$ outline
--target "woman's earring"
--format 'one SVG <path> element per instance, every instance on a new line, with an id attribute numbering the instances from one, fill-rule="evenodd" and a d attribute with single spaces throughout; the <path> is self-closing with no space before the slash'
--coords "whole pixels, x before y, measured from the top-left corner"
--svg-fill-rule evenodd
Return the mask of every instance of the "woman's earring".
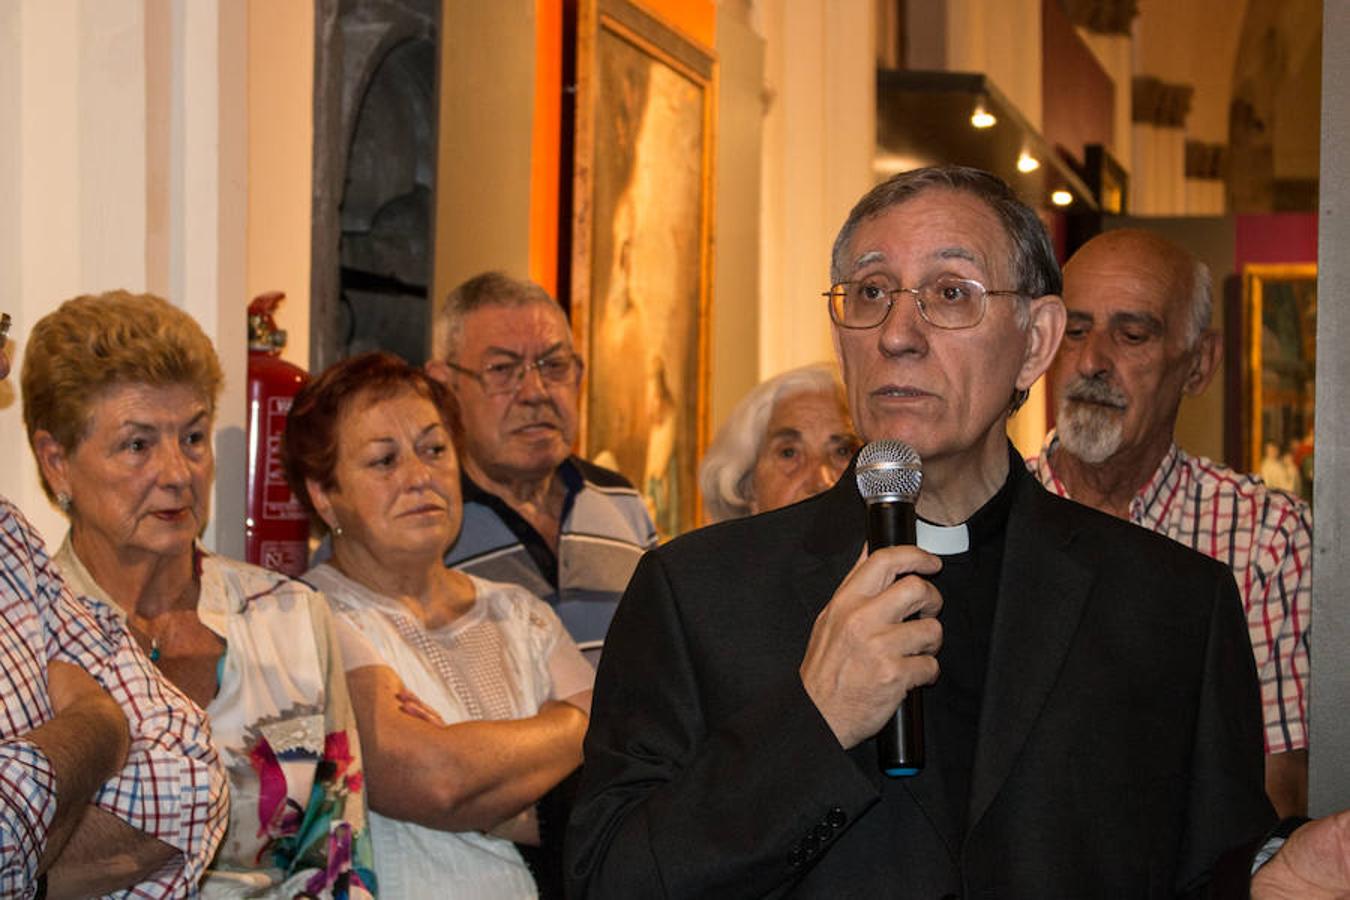
<path id="1" fill-rule="evenodd" d="M 339 538 L 343 536 L 343 529 L 340 524 L 334 524 L 331 529 L 334 538 Z"/>
<path id="2" fill-rule="evenodd" d="M 56 495 L 55 499 L 58 506 L 64 513 L 69 513 L 72 507 L 72 499 L 70 495 L 63 491 L 59 491 Z"/>

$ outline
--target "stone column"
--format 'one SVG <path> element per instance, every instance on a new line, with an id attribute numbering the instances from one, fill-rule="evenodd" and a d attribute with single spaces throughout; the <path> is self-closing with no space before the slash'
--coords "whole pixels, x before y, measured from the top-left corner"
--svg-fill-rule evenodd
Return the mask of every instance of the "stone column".
<path id="1" fill-rule="evenodd" d="M 828 288 L 828 258 L 832 238 L 853 204 L 873 183 L 872 163 L 875 151 L 875 7 L 871 0 L 798 0 L 764 5 L 766 115 L 764 125 L 761 282 L 759 344 L 759 377 L 768 377 L 790 367 L 833 357 L 827 309 L 820 294 Z"/>
<path id="2" fill-rule="evenodd" d="M 1350 5 L 1328 2 L 1323 11 L 1323 44 L 1319 235 L 1319 296 L 1325 299 L 1318 308 L 1316 393 L 1318 412 L 1315 437 L 1317 477 L 1314 483 L 1313 633 L 1310 758 L 1310 813 L 1318 816 L 1350 807 L 1350 720 L 1344 713 L 1350 706 L 1350 622 L 1350 561 L 1342 549 L 1350 537 L 1350 414 L 1350 355 L 1344 351 L 1350 344 L 1350 282 L 1350 114 Z"/>
<path id="3" fill-rule="evenodd" d="M 1133 165 L 1130 184 L 1130 213 L 1137 215 L 1176 215 L 1186 212 L 1185 159 L 1185 124 L 1190 108 L 1193 89 L 1190 85 L 1165 82 L 1153 76 L 1141 75 L 1132 79 Z"/>

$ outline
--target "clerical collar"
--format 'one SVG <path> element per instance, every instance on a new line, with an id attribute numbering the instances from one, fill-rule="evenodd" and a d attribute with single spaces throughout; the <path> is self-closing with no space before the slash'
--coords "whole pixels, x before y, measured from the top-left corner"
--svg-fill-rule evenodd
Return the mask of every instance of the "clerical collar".
<path id="1" fill-rule="evenodd" d="M 949 556 L 968 552 L 970 545 L 969 530 L 966 522 L 951 526 L 936 525 L 920 519 L 916 523 L 917 545 L 922 549 L 939 556 Z"/>
<path id="2" fill-rule="evenodd" d="M 944 526 L 918 519 L 916 526 L 917 543 L 920 548 L 940 556 L 953 556 L 969 552 L 973 543 L 978 544 L 1000 534 L 1005 530 L 1016 482 L 1027 474 L 1022 458 L 1009 442 L 1009 471 L 1004 483 L 996 493 L 965 522 L 951 526 Z"/>

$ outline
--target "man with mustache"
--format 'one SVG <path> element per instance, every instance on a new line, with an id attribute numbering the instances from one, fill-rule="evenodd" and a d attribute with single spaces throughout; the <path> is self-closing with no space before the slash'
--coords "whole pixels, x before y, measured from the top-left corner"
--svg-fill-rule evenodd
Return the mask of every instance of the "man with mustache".
<path id="1" fill-rule="evenodd" d="M 573 639 L 585 650 L 598 652 L 621 594 L 642 552 L 656 542 L 655 527 L 638 493 L 622 475 L 571 455 L 578 424 L 578 399 L 584 364 L 573 348 L 569 323 L 561 307 L 538 285 L 489 271 L 472 278 L 452 290 L 435 324 L 433 357 L 426 370 L 451 389 L 457 401 L 464 519 L 459 538 L 446 554 L 446 564 L 483 578 L 522 585 L 554 606 Z"/>
<path id="2" fill-rule="evenodd" d="M 824 493 L 781 509 L 687 533 L 643 556 L 616 615 L 597 678 L 580 791 L 568 832 L 569 897 L 955 897 L 1012 898 L 1245 896 L 1255 847 L 1275 848 L 1274 815 L 1262 785 L 1259 692 L 1236 585 L 1224 566 L 1176 543 L 1043 490 L 1006 438 L 1006 419 L 1051 362 L 1066 324 L 1058 268 L 1043 223 L 999 178 L 973 169 L 946 166 L 903 172 L 874 187 L 854 207 L 836 238 L 825 305 L 854 423 L 865 440 L 903 440 L 924 459 L 918 546 L 865 550 L 867 512 L 852 471 Z M 1319 896 L 1307 884 L 1350 891 L 1349 814 L 1302 826 L 1254 877 L 1252 897 Z M 910 692 L 922 686 L 927 760 L 919 773 L 895 779 L 881 774 L 875 736 Z"/>
<path id="3" fill-rule="evenodd" d="M 1307 806 L 1307 744 L 1306 709 L 1311 581 L 1311 513 L 1305 502 L 1260 480 L 1181 450 L 1172 439 L 1182 397 L 1202 393 L 1218 365 L 1218 336 L 1210 329 L 1211 283 L 1207 267 L 1186 250 L 1150 232 L 1123 229 L 1098 235 L 1079 249 L 1064 269 L 1064 299 L 1068 315 L 1065 337 L 1048 376 L 1057 408 L 1056 430 L 1029 466 L 1049 490 L 1165 535 L 1227 564 L 1233 571 L 1243 598 L 1262 691 L 1267 792 L 1281 815 L 1302 815 Z"/>

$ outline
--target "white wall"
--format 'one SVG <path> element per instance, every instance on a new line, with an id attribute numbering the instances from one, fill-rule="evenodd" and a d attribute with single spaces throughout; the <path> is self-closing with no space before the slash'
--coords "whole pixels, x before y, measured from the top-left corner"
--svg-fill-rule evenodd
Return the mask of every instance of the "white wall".
<path id="1" fill-rule="evenodd" d="M 65 524 L 43 495 L 24 435 L 18 393 L 18 375 L 25 338 L 35 322 L 62 300 L 80 293 L 116 287 L 134 288 L 145 282 L 145 117 L 144 72 L 144 6 L 139 0 L 114 0 L 99 4 L 81 4 L 73 0 L 23 0 L 0 5 L 4 23 L 0 56 L 8 70 L 0 82 L 0 108 L 16 127 L 0 172 L 9 202 L 0 207 L 0 245 L 4 245 L 4 297 L 13 318 L 11 356 L 15 365 L 0 417 L 9 440 L 0 445 L 0 491 L 24 509 L 50 541 L 58 541 Z"/>
<path id="2" fill-rule="evenodd" d="M 872 167 L 875 143 L 875 8 L 871 0 L 794 0 L 790 3 L 767 3 L 760 7 L 765 43 L 765 86 L 768 103 L 763 134 L 760 283 L 759 374 L 761 380 L 793 366 L 833 358 L 827 310 L 821 295 L 829 286 L 829 251 L 834 236 L 853 204 L 873 184 Z"/>
<path id="3" fill-rule="evenodd" d="M 1133 26 L 1133 74 L 1154 76 L 1166 82 L 1191 85 L 1194 89 L 1184 127 L 1174 128 L 1134 123 L 1128 134 L 1132 144 L 1130 213 L 1137 215 L 1217 215 L 1225 212 L 1226 200 L 1223 182 L 1185 179 L 1185 143 L 1188 139 L 1209 143 L 1229 143 L 1229 109 L 1232 96 L 1234 67 L 1231 62 L 1237 53 L 1245 16 L 1246 0 L 1193 0 L 1185 3 L 1148 2 L 1140 5 L 1140 13 Z M 1204 35 L 1203 52 L 1196 52 L 1195 35 Z"/>
<path id="4" fill-rule="evenodd" d="M 492 268 L 519 274 L 530 271 L 530 196 L 535 74 L 535 0 L 442 0 L 438 156 L 435 180 L 434 272 L 431 298 L 436 309 L 454 286 L 475 274 Z"/>
<path id="5" fill-rule="evenodd" d="M 1132 87 L 1133 65 L 1132 42 L 1129 36 L 1097 34 L 1078 27 L 1078 33 L 1113 82 L 1114 106 L 1113 139 L 1110 153 L 1127 172 L 1132 169 Z"/>
<path id="6" fill-rule="evenodd" d="M 984 72 L 1017 108 L 1033 128 L 1040 130 L 1042 123 L 1042 33 L 1041 0 L 1002 0 L 992 3 L 987 0 L 946 0 L 946 58 L 944 68 L 950 72 Z"/>
<path id="7" fill-rule="evenodd" d="M 1184 2 L 1159 2 L 1140 3 L 1139 15 L 1134 24 L 1135 74 L 1156 76 L 1166 82 L 1189 84 L 1195 88 L 1185 130 L 1189 138 L 1214 143 L 1227 143 L 1229 136 L 1229 105 L 1232 97 L 1233 61 L 1237 52 L 1245 18 L 1246 0 L 1188 0 Z M 1201 35 L 1204 43 L 1197 45 L 1196 38 Z"/>
<path id="8" fill-rule="evenodd" d="M 1132 157 L 1134 165 L 1129 186 L 1129 210 L 1131 214 L 1165 216 L 1186 214 L 1187 189 L 1185 175 L 1185 152 L 1186 132 L 1183 128 L 1162 126 L 1146 123 L 1134 123 L 1131 131 L 1133 144 Z"/>
<path id="9" fill-rule="evenodd" d="M 714 269 L 709 349 L 710 383 L 708 434 L 714 435 L 736 403 L 760 380 L 758 354 L 746 349 L 758 347 L 760 296 L 760 227 L 763 145 L 765 43 L 746 13 L 737 14 L 725 0 L 718 5 L 716 49 L 718 55 L 715 178 Z"/>
<path id="10" fill-rule="evenodd" d="M 282 355 L 287 360 L 308 370 L 312 199 L 315 15 L 313 0 L 247 0 L 248 88 L 248 202 L 246 300 L 268 291 L 282 290 L 286 295 L 277 316 L 278 325 L 288 332 L 288 343 Z"/>
<path id="11" fill-rule="evenodd" d="M 0 446 L 0 493 L 17 502 L 52 543 L 60 540 L 65 522 L 43 496 L 23 433 L 16 381 L 25 334 L 40 317 L 74 295 L 111 289 L 158 290 L 195 316 L 220 350 L 227 381 L 217 422 L 218 476 L 208 543 L 225 553 L 242 553 L 243 475 L 241 461 L 244 383 L 244 221 L 247 184 L 244 58 L 246 50 L 244 6 L 224 0 L 12 0 L 0 6 L 0 115 L 16 125 L 16 137 L 0 153 L 0 185 L 8 199 L 0 208 L 0 285 L 13 320 L 15 374 L 0 399 L 0 426 L 11 439 Z"/>

